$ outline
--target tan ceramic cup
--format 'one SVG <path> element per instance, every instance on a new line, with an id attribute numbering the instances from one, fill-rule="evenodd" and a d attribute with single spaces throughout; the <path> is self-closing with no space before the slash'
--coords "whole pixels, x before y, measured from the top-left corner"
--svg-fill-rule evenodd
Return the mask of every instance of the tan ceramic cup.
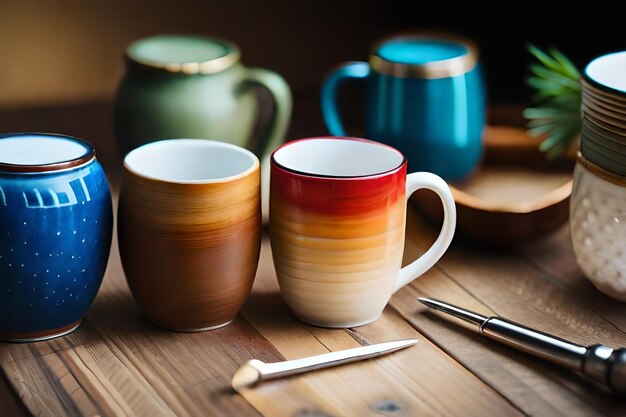
<path id="1" fill-rule="evenodd" d="M 233 320 L 251 291 L 258 263 L 261 239 L 260 186 L 259 161 L 253 153 L 234 145 L 208 140 L 176 139 L 150 143 L 134 150 L 125 157 L 123 178 L 118 209 L 118 231 L 120 255 L 128 283 L 134 297 L 150 320 L 164 328 L 177 331 L 201 331 L 215 329 L 226 325 Z"/>

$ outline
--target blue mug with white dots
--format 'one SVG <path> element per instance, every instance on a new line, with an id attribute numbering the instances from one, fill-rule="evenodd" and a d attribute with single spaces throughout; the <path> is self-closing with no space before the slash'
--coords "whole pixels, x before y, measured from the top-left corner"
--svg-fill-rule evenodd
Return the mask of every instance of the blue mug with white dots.
<path id="1" fill-rule="evenodd" d="M 102 281 L 109 255 L 112 233 L 112 205 L 109 187 L 104 171 L 96 159 L 94 147 L 84 140 L 61 135 L 32 133 L 17 133 L 0 135 L 0 340 L 18 342 L 44 340 L 67 334 L 78 327 L 85 313 L 93 301 Z"/>
<path id="2" fill-rule="evenodd" d="M 463 179 L 475 169 L 482 155 L 482 134 L 485 123 L 486 91 L 478 59 L 478 49 L 471 41 L 447 35 L 407 34 L 384 39 L 373 47 L 368 62 L 350 62 L 342 64 L 330 73 L 323 83 L 321 94 L 321 108 L 327 128 L 332 136 L 349 136 L 341 120 L 337 100 L 338 88 L 346 81 L 355 80 L 365 83 L 365 100 L 364 134 L 366 138 L 385 143 L 400 150 L 407 158 L 409 171 L 427 171 L 435 173 L 447 180 L 454 181 Z"/>

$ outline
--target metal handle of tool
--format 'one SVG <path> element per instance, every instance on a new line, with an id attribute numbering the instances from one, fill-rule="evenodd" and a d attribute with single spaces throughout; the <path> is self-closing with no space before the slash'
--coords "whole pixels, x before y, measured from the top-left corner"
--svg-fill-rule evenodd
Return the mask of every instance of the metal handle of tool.
<path id="1" fill-rule="evenodd" d="M 602 345 L 595 345 L 587 348 L 584 360 L 583 373 L 590 378 L 596 381 L 608 386 L 615 394 L 626 395 L 626 348 L 622 348 L 614 350 L 612 348 Z"/>
<path id="2" fill-rule="evenodd" d="M 583 371 L 583 359 L 587 349 L 586 347 L 539 331 L 508 320 L 496 317 L 491 317 L 484 322 L 480 327 L 482 334 L 487 337 L 517 349 L 542 358 L 567 368 L 581 372 Z"/>
<path id="3" fill-rule="evenodd" d="M 626 394 L 626 348 L 614 350 L 604 345 L 597 345 L 586 347 L 498 317 L 490 317 L 480 327 L 482 334 L 489 338 L 517 349 L 565 367 L 582 373 L 591 379 L 608 387 L 616 394 Z"/>

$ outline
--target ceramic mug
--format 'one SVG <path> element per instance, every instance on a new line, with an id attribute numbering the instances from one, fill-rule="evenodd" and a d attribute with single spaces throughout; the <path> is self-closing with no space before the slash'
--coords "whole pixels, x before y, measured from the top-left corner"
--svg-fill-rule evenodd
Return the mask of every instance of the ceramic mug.
<path id="1" fill-rule="evenodd" d="M 112 205 L 108 182 L 102 168 L 96 159 L 94 147 L 86 141 L 68 136 L 33 133 L 18 133 L 0 135 L 0 339 L 8 341 L 29 341 L 44 340 L 67 334 L 78 327 L 84 314 L 92 303 L 100 287 L 108 260 L 112 233 Z"/>
<path id="2" fill-rule="evenodd" d="M 392 294 L 428 270 L 445 252 L 453 237 L 456 220 L 454 199 L 446 183 L 439 176 L 424 172 L 407 174 L 407 161 L 397 149 L 376 142 L 354 138 L 323 137 L 298 140 L 287 143 L 273 153 L 271 159 L 270 214 L 271 243 L 274 262 L 283 299 L 296 316 L 307 323 L 325 327 L 352 327 L 370 323 L 379 317 Z M 436 241 L 423 256 L 401 269 L 404 245 L 407 200 L 413 192 L 422 188 L 433 190 L 442 200 L 445 214 L 442 229 Z"/>
<path id="3" fill-rule="evenodd" d="M 134 148 L 159 139 L 179 137 L 194 138 L 216 138 L 251 150 L 260 158 L 283 142 L 291 115 L 291 95 L 289 87 L 282 77 L 266 69 L 244 67 L 240 61 L 240 51 L 236 44 L 220 39 L 200 36 L 160 35 L 138 40 L 130 45 L 126 52 L 126 73 L 118 89 L 114 108 L 115 132 L 119 147 L 124 155 Z M 256 126 L 259 113 L 257 90 L 259 86 L 268 89 L 274 101 L 273 113 L 269 118 L 269 126 Z"/>
<path id="4" fill-rule="evenodd" d="M 132 294 L 149 319 L 163 328 L 178 331 L 205 331 L 225 326 L 233 320 L 251 291 L 259 259 L 261 236 L 259 160 L 252 152 L 234 145 L 208 140 L 179 139 L 154 142 L 131 151 L 124 159 L 124 169 L 118 211 L 118 229 L 119 247 L 122 264 Z"/>
<path id="5" fill-rule="evenodd" d="M 368 62 L 350 62 L 342 64 L 328 75 L 323 84 L 321 95 L 321 107 L 326 125 L 331 135 L 346 136 L 346 132 L 340 118 L 337 100 L 338 89 L 346 80 L 360 80 L 365 82 L 365 116 L 364 120 L 365 136 L 397 148 L 408 157 L 410 171 L 427 171 L 435 173 L 447 180 L 459 180 L 471 173 L 478 163 L 482 153 L 482 134 L 485 123 L 486 94 L 476 46 L 470 41 L 447 36 L 415 34 L 391 37 L 374 45 Z"/>

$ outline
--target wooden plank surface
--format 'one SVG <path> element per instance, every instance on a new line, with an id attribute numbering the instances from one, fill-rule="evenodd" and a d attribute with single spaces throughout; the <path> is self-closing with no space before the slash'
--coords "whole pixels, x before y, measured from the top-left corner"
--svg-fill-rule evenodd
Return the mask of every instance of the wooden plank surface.
<path id="1" fill-rule="evenodd" d="M 270 253 L 269 240 L 264 240 L 261 261 L 253 294 L 241 314 L 288 359 L 386 341 L 411 338 L 420 339 L 417 346 L 380 359 L 315 373 L 288 380 L 269 383 L 242 392 L 245 398 L 266 416 L 293 416 L 308 410 L 324 415 L 343 416 L 392 415 L 397 416 L 434 415 L 484 415 L 486 409 L 492 415 L 517 415 L 521 414 L 498 394 L 483 383 L 416 331 L 391 308 L 387 308 L 382 317 L 372 324 L 354 329 L 340 330 L 323 329 L 302 324 L 291 315 L 280 298 Z M 303 393 L 315 394 L 311 398 Z M 445 388 L 445 395 L 440 391 Z"/>
<path id="2" fill-rule="evenodd" d="M 474 243 L 457 241 L 435 268 L 393 298 L 391 305 L 419 331 L 445 350 L 468 369 L 497 390 L 516 406 L 531 415 L 565 415 L 569 416 L 608 415 L 625 415 L 626 405 L 611 395 L 607 391 L 576 374 L 484 339 L 466 326 L 456 322 L 451 323 L 415 304 L 415 297 L 426 296 L 442 299 L 487 315 L 500 315 L 581 344 L 603 343 L 612 346 L 626 346 L 626 337 L 623 332 L 602 316 L 588 308 L 585 300 L 590 297 L 608 298 L 586 284 L 575 287 L 555 284 L 555 278 L 531 262 L 527 259 L 532 248 L 518 250 L 524 255 L 514 252 L 501 252 L 493 248 L 478 246 Z M 410 259 L 420 253 L 434 237 L 434 230 L 419 216 L 409 216 L 408 227 L 410 231 L 404 257 Z M 561 258 L 573 260 L 566 227 L 547 239 L 553 243 L 549 250 L 551 262 L 544 258 L 545 263 L 561 264 Z M 624 305 L 615 305 L 618 311 L 625 312 Z"/>
<path id="3" fill-rule="evenodd" d="M 29 415 L 28 410 L 23 405 L 13 389 L 11 387 L 9 381 L 5 377 L 3 373 L 0 373 L 0 415 L 7 416 L 23 417 Z"/>
<path id="4" fill-rule="evenodd" d="M 424 415 L 483 415 L 486 409 L 493 415 L 517 415 L 521 413 L 494 390 L 486 385 L 416 331 L 390 307 L 375 324 L 352 330 L 330 330 L 307 326 L 293 318 L 280 299 L 270 254 L 269 239 L 264 239 L 262 259 L 254 291 L 240 318 L 226 328 L 212 332 L 192 334 L 171 333 L 157 328 L 144 320 L 127 289 L 117 254 L 114 248 L 103 287 L 80 330 L 65 338 L 30 344 L 2 344 L 0 366 L 29 411 L 35 415 L 127 415 L 148 416 L 257 415 L 257 411 L 267 416 L 319 415 L 338 416 L 391 414 L 401 416 Z M 259 387 L 246 390 L 241 397 L 230 390 L 229 379 L 239 365 L 253 357 L 268 361 L 299 357 L 400 338 L 419 338 L 418 346 L 384 358 L 264 384 Z M 438 392 L 444 386 L 453 401 Z"/>
<path id="5" fill-rule="evenodd" d="M 0 366 L 31 414 L 44 416 L 77 415 L 179 416 L 194 415 L 225 415 L 254 416 L 259 415 L 243 398 L 229 389 L 230 378 L 239 365 L 253 356 L 268 361 L 282 360 L 281 354 L 244 319 L 237 319 L 231 326 L 211 332 L 188 334 L 167 332 L 147 322 L 132 299 L 124 279 L 115 244 L 101 291 L 78 331 L 64 338 L 29 344 L 0 344 Z"/>
<path id="6" fill-rule="evenodd" d="M 267 239 L 263 243 L 261 263 L 253 292 L 237 320 L 225 329 L 197 334 L 170 333 L 147 323 L 129 293 L 114 244 L 103 287 L 80 329 L 72 335 L 51 341 L 29 344 L 0 344 L 0 416 L 42 415 L 231 416 L 301 416 L 523 415 L 612 416 L 626 415 L 626 406 L 603 389 L 575 374 L 486 340 L 466 326 L 426 311 L 415 299 L 423 295 L 440 298 L 488 314 L 497 314 L 584 344 L 603 343 L 615 347 L 626 344 L 626 306 L 601 294 L 581 275 L 573 256 L 568 229 L 564 227 L 553 235 L 519 249 L 508 252 L 458 239 L 435 268 L 395 295 L 379 321 L 357 329 L 331 330 L 307 326 L 293 318 L 280 298 Z M 260 385 L 237 394 L 230 389 L 229 380 L 238 366 L 252 357 L 267 361 L 299 357 L 400 338 L 418 338 L 418 345 L 386 357 Z M 118 184 L 119 163 L 110 128 L 110 104 L 93 105 L 0 113 L 0 128 L 4 131 L 34 130 L 63 132 L 92 139 L 113 184 Z M 405 260 L 416 258 L 434 240 L 435 230 L 413 207 L 409 211 Z M 303 137 L 314 124 L 299 124 Z"/>

